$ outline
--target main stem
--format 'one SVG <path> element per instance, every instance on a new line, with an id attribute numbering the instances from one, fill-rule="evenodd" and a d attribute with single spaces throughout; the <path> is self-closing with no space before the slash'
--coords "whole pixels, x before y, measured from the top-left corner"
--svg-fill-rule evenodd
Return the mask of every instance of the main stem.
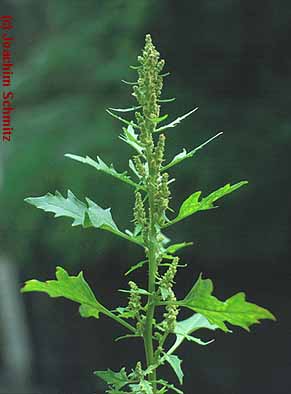
<path id="1" fill-rule="evenodd" d="M 148 262 L 149 260 L 148 285 L 148 292 L 149 292 L 147 308 L 144 338 L 144 343 L 147 365 L 148 368 L 154 364 L 153 334 L 153 322 L 155 310 L 155 278 L 157 266 L 156 254 L 157 242 L 157 236 L 155 224 L 155 212 L 153 187 L 152 183 L 154 178 L 154 170 L 150 164 L 150 156 L 151 152 L 147 149 L 147 159 L 149 167 L 149 175 L 148 196 L 150 216 L 149 227 Z M 154 370 L 149 376 L 149 381 L 152 382 L 153 394 L 156 394 L 157 390 L 156 381 L 156 371 Z"/>

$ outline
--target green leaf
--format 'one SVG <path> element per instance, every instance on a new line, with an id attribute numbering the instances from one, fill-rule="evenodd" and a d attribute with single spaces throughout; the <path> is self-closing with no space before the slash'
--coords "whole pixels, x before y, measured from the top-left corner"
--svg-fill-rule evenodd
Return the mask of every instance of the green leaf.
<path id="1" fill-rule="evenodd" d="M 166 250 L 166 252 L 171 254 L 175 254 L 177 251 L 189 246 L 193 245 L 193 242 L 181 242 L 183 243 L 174 244 L 169 246 Z"/>
<path id="2" fill-rule="evenodd" d="M 139 128 L 138 125 L 131 121 L 129 121 L 119 116 L 107 109 L 106 108 L 106 112 L 113 117 L 121 121 L 121 122 L 136 128 Z"/>
<path id="3" fill-rule="evenodd" d="M 136 106 L 132 107 L 123 109 L 119 108 L 108 108 L 112 111 L 121 112 L 128 112 L 135 111 L 141 108 L 141 106 Z"/>
<path id="4" fill-rule="evenodd" d="M 166 387 L 171 390 L 179 394 L 183 394 L 183 393 L 180 389 L 176 388 L 173 384 L 169 384 L 168 382 L 163 379 L 160 379 L 156 381 L 156 383 L 163 386 L 164 387 Z"/>
<path id="5" fill-rule="evenodd" d="M 107 383 L 108 385 L 113 386 L 114 389 L 117 390 L 121 389 L 129 383 L 129 379 L 128 378 L 124 366 L 119 372 L 115 372 L 109 369 L 105 371 L 94 371 L 94 374 Z"/>
<path id="6" fill-rule="evenodd" d="M 58 192 L 54 195 L 49 193 L 41 197 L 34 197 L 26 198 L 25 201 L 45 211 L 55 213 L 55 217 L 59 217 L 63 216 L 73 218 L 73 226 L 82 225 L 86 228 L 91 226 L 97 228 L 109 231 L 120 237 L 143 247 L 143 239 L 139 236 L 129 235 L 119 230 L 111 215 L 110 208 L 104 209 L 99 206 L 88 198 L 86 198 L 88 206 L 76 198 L 69 189 L 67 198 L 65 198 Z"/>
<path id="7" fill-rule="evenodd" d="M 168 118 L 168 114 L 165 114 L 165 115 L 158 117 L 154 118 L 150 118 L 150 119 L 153 123 L 158 124 L 167 119 Z"/>
<path id="8" fill-rule="evenodd" d="M 186 149 L 183 149 L 183 151 L 174 157 L 171 162 L 166 165 L 162 167 L 162 171 L 164 171 L 170 168 L 188 158 L 190 158 L 192 157 L 200 150 L 206 145 L 224 133 L 220 132 L 219 133 L 209 139 L 199 146 L 187 153 Z"/>
<path id="9" fill-rule="evenodd" d="M 176 98 L 171 98 L 167 99 L 158 99 L 157 101 L 160 103 L 165 103 L 172 102 L 176 100 Z"/>
<path id="10" fill-rule="evenodd" d="M 86 198 L 89 207 L 88 210 L 88 215 L 91 223 L 95 228 L 99 228 L 107 230 L 115 233 L 119 232 L 119 230 L 116 225 L 112 218 L 111 212 L 111 208 L 104 209 L 99 206 L 91 200 L 88 198 Z"/>
<path id="11" fill-rule="evenodd" d="M 64 198 L 57 190 L 54 195 L 48 192 L 46 195 L 39 197 L 30 197 L 25 199 L 24 201 L 41 209 L 47 212 L 55 213 L 54 217 L 63 217 L 61 216 L 72 218 L 73 220 L 72 226 L 82 225 L 84 223 L 85 215 L 87 208 L 85 204 L 76 198 L 74 194 L 68 189 L 67 198 Z"/>
<path id="12" fill-rule="evenodd" d="M 22 292 L 42 292 L 46 293 L 51 297 L 62 297 L 78 303 L 81 305 L 79 310 L 82 317 L 93 317 L 98 318 L 100 312 L 105 313 L 107 310 L 96 300 L 95 296 L 90 287 L 83 277 L 83 273 L 81 272 L 76 276 L 71 276 L 61 267 L 56 267 L 56 280 L 50 280 L 43 282 L 34 279 L 27 281 L 21 291 Z"/>
<path id="13" fill-rule="evenodd" d="M 142 381 L 138 384 L 132 384 L 130 385 L 131 391 L 131 393 L 140 394 L 153 394 L 153 389 L 151 383 L 145 380 L 140 380 Z"/>
<path id="14" fill-rule="evenodd" d="M 181 367 L 182 360 L 177 356 L 172 354 L 172 355 L 165 354 L 165 359 L 170 365 L 174 371 L 178 378 L 179 382 L 182 386 L 183 383 L 183 380 L 184 374 Z"/>
<path id="15" fill-rule="evenodd" d="M 132 125 L 129 125 L 126 129 L 124 126 L 123 130 L 123 134 L 119 136 L 119 138 L 135 149 L 139 154 L 142 154 L 143 150 L 143 148 L 140 144 L 138 140 L 138 135 L 136 134 Z"/>
<path id="16" fill-rule="evenodd" d="M 182 116 L 179 117 L 169 124 L 166 125 L 159 128 L 154 131 L 156 132 L 160 132 L 169 128 L 171 128 L 175 127 L 183 120 L 189 116 L 193 113 L 198 110 L 198 107 L 195 108 Z"/>
<path id="17" fill-rule="evenodd" d="M 141 186 L 136 183 L 128 176 L 126 171 L 122 173 L 118 173 L 115 169 L 112 164 L 109 166 L 103 161 L 101 159 L 98 155 L 97 157 L 97 161 L 95 161 L 88 156 L 84 157 L 76 155 L 70 154 L 65 154 L 65 157 L 67 157 L 85 164 L 87 164 L 102 172 L 115 178 L 136 188 L 142 188 Z"/>
<path id="18" fill-rule="evenodd" d="M 175 329 L 176 341 L 173 346 L 176 349 L 186 339 L 197 343 L 200 345 L 207 345 L 213 341 L 213 340 L 205 342 L 198 338 L 189 335 L 198 330 L 203 329 L 215 330 L 219 327 L 217 325 L 209 323 L 209 322 L 202 314 L 196 313 L 190 317 L 186 319 L 181 321 L 177 321 Z"/>
<path id="19" fill-rule="evenodd" d="M 130 268 L 124 275 L 126 276 L 133 272 L 134 271 L 144 266 L 144 264 L 149 260 L 144 260 L 136 264 L 131 267 Z"/>
<path id="20" fill-rule="evenodd" d="M 241 327 L 249 332 L 250 325 L 257 323 L 262 319 L 267 319 L 276 320 L 273 314 L 266 309 L 246 301 L 245 294 L 241 292 L 234 295 L 225 301 L 221 301 L 212 295 L 213 289 L 213 282 L 209 279 L 203 279 L 201 275 L 184 300 L 178 302 L 179 305 L 186 307 L 205 316 L 210 323 L 216 325 L 225 332 L 230 331 L 225 324 L 225 321 L 233 325 Z"/>
<path id="21" fill-rule="evenodd" d="M 207 210 L 217 208 L 214 204 L 217 200 L 247 184 L 247 181 L 242 181 L 233 185 L 227 184 L 224 186 L 213 192 L 206 197 L 201 198 L 200 200 L 201 192 L 202 191 L 198 191 L 189 196 L 183 203 L 181 206 L 177 217 L 164 225 L 163 227 L 165 228 L 199 211 Z"/>

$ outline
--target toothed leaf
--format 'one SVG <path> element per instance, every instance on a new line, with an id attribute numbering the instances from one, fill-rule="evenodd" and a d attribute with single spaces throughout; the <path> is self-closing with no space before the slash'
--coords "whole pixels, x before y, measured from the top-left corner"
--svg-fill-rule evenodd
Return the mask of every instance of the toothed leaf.
<path id="1" fill-rule="evenodd" d="M 119 231 L 114 221 L 113 221 L 110 208 L 104 209 L 99 206 L 91 200 L 89 198 L 85 198 L 88 203 L 89 208 L 88 209 L 88 214 L 90 221 L 94 227 L 103 229 L 111 231 L 115 233 Z"/>
<path id="2" fill-rule="evenodd" d="M 51 298 L 63 297 L 80 304 L 79 310 L 82 317 L 93 317 L 98 318 L 100 312 L 103 312 L 107 309 L 101 305 L 96 299 L 94 294 L 90 287 L 83 277 L 83 273 L 81 272 L 76 276 L 69 276 L 66 270 L 61 267 L 56 267 L 56 280 L 50 280 L 43 282 L 33 279 L 27 281 L 21 291 L 22 292 L 42 292 L 48 294 Z"/>
<path id="3" fill-rule="evenodd" d="M 227 184 L 224 186 L 213 192 L 206 197 L 200 199 L 201 191 L 198 191 L 189 196 L 183 203 L 181 206 L 177 217 L 168 223 L 164 225 L 165 228 L 199 211 L 207 210 L 217 208 L 214 204 L 217 200 L 223 197 L 228 194 L 229 194 L 238 189 L 249 182 L 245 181 L 242 181 L 233 185 Z"/>
<path id="4" fill-rule="evenodd" d="M 25 199 L 25 203 L 26 202 L 30 204 L 47 212 L 55 213 L 54 217 L 68 217 L 73 219 L 72 226 L 82 225 L 84 223 L 85 213 L 87 209 L 86 205 L 82 202 L 76 198 L 76 197 L 69 189 L 67 193 L 67 198 L 63 197 L 62 194 L 57 191 L 56 190 L 55 195 L 48 193 L 46 195 L 39 197 L 30 197 Z"/>
<path id="5" fill-rule="evenodd" d="M 84 157 L 72 154 L 65 154 L 65 157 L 67 157 L 85 164 L 87 164 L 104 173 L 114 177 L 115 178 L 123 182 L 135 187 L 141 187 L 136 183 L 128 176 L 126 171 L 122 173 L 118 173 L 115 169 L 112 164 L 109 167 L 98 155 L 97 157 L 97 161 L 96 161 L 92 159 L 88 156 Z"/>
<path id="6" fill-rule="evenodd" d="M 94 374 L 104 381 L 110 386 L 113 386 L 114 389 L 117 390 L 121 389 L 129 383 L 129 378 L 128 378 L 124 367 L 119 372 L 115 372 L 109 369 L 105 371 L 94 371 Z"/>
<path id="7" fill-rule="evenodd" d="M 138 135 L 136 134 L 132 125 L 130 125 L 126 128 L 123 128 L 123 130 L 124 134 L 119 137 L 122 140 L 132 147 L 140 154 L 142 153 L 143 149 L 138 140 Z"/>
<path id="8" fill-rule="evenodd" d="M 213 289 L 213 282 L 209 279 L 203 279 L 201 275 L 185 298 L 179 304 L 203 315 L 211 324 L 215 324 L 222 330 L 226 332 L 229 331 L 228 327 L 224 324 L 227 322 L 233 325 L 238 326 L 248 331 L 251 325 L 258 323 L 262 319 L 268 319 L 275 320 L 275 318 L 271 312 L 255 304 L 247 302 L 246 299 L 245 294 L 241 292 L 234 295 L 225 301 L 221 301 L 212 295 Z"/>
<path id="9" fill-rule="evenodd" d="M 200 150 L 206 145 L 219 136 L 223 134 L 222 131 L 211 138 L 209 139 L 199 146 L 187 153 L 186 149 L 184 148 L 181 153 L 177 154 L 172 160 L 171 162 L 164 166 L 163 165 L 162 171 L 164 171 L 170 168 L 188 158 L 190 158 L 192 157 Z"/>
<path id="10" fill-rule="evenodd" d="M 213 341 L 213 340 L 205 342 L 198 338 L 191 336 L 192 333 L 200 329 L 216 330 L 218 327 L 217 325 L 209 323 L 209 322 L 202 314 L 196 313 L 190 317 L 184 320 L 176 322 L 175 332 L 176 336 L 176 341 L 174 345 L 176 347 L 180 346 L 182 342 L 186 339 L 186 340 L 198 343 L 200 345 L 207 345 Z"/>
<path id="11" fill-rule="evenodd" d="M 172 354 L 172 355 L 165 354 L 165 358 L 172 368 L 177 376 L 180 384 L 182 385 L 183 384 L 183 380 L 184 374 L 181 367 L 182 360 L 177 356 Z"/>

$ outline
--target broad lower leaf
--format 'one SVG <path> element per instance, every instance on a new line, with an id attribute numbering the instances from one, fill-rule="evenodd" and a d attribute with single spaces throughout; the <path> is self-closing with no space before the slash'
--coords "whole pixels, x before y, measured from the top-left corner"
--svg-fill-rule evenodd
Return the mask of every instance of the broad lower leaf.
<path id="1" fill-rule="evenodd" d="M 180 221 L 189 216 L 199 211 L 207 210 L 217 208 L 214 204 L 217 200 L 229 194 L 238 189 L 249 182 L 245 181 L 242 181 L 233 185 L 227 184 L 213 192 L 207 196 L 200 199 L 201 191 L 198 191 L 189 196 L 183 203 L 181 206 L 177 217 L 168 223 L 163 226 L 167 227 L 175 223 Z"/>
<path id="2" fill-rule="evenodd" d="M 65 154 L 65 157 L 67 157 L 80 162 L 91 166 L 100 171 L 117 179 L 134 187 L 140 188 L 140 186 L 136 183 L 128 176 L 126 171 L 122 173 L 118 173 L 115 169 L 112 164 L 109 166 L 103 161 L 101 159 L 98 155 L 97 157 L 97 161 L 96 161 L 92 159 L 88 156 L 84 157 L 76 155 L 70 154 Z"/>
<path id="3" fill-rule="evenodd" d="M 110 386 L 112 386 L 115 390 L 119 390 L 125 386 L 129 383 L 129 379 L 126 373 L 125 368 L 122 368 L 119 372 L 115 372 L 109 369 L 105 371 L 94 371 L 94 374 L 104 381 Z"/>
<path id="4" fill-rule="evenodd" d="M 43 292 L 54 298 L 57 297 L 63 297 L 80 304 L 80 313 L 82 317 L 93 317 L 98 318 L 100 312 L 106 312 L 107 310 L 96 300 L 95 296 L 90 287 L 83 277 L 83 273 L 81 272 L 76 276 L 71 276 L 61 267 L 56 267 L 56 280 L 50 280 L 43 282 L 34 279 L 27 281 L 21 291 L 22 292 Z"/>
<path id="5" fill-rule="evenodd" d="M 139 236 L 129 235 L 119 230 L 113 219 L 109 208 L 105 209 L 102 208 L 86 197 L 86 199 L 88 206 L 76 198 L 72 192 L 68 190 L 68 195 L 65 199 L 58 191 L 54 194 L 49 193 L 41 197 L 34 197 L 26 198 L 25 201 L 45 211 L 55 213 L 55 217 L 62 217 L 60 216 L 68 217 L 73 219 L 73 226 L 81 225 L 86 228 L 89 227 L 93 227 L 109 231 L 131 242 L 143 247 L 143 239 Z"/>
<path id="6" fill-rule="evenodd" d="M 182 360 L 177 356 L 172 354 L 171 355 L 165 354 L 165 359 L 171 366 L 178 378 L 179 382 L 182 386 L 183 382 L 183 380 L 184 374 L 181 367 Z"/>
<path id="7" fill-rule="evenodd" d="M 203 279 L 201 275 L 198 280 L 183 301 L 179 301 L 179 305 L 186 307 L 205 316 L 210 323 L 216 325 L 225 332 L 230 331 L 225 324 L 225 322 L 231 323 L 233 325 L 241 327 L 248 331 L 251 325 L 258 323 L 262 319 L 267 319 L 276 320 L 273 314 L 266 309 L 246 301 L 245 294 L 241 292 L 234 295 L 225 301 L 221 301 L 212 295 L 213 289 L 213 282 L 209 279 Z"/>
<path id="8" fill-rule="evenodd" d="M 73 193 L 69 189 L 67 193 L 67 198 L 64 198 L 57 190 L 54 195 L 48 192 L 46 195 L 39 197 L 30 197 L 25 199 L 26 202 L 39 208 L 47 212 L 55 213 L 54 217 L 68 217 L 73 219 L 72 226 L 83 225 L 85 217 L 85 213 L 87 209 L 87 207 L 84 203 L 77 199 Z"/>

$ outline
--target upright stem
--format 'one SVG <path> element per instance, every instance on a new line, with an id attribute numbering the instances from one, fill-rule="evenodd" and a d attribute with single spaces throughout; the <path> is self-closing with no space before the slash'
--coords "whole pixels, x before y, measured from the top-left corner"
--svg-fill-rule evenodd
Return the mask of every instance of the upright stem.
<path id="1" fill-rule="evenodd" d="M 146 317 L 144 337 L 144 343 L 147 365 L 149 367 L 154 364 L 153 334 L 153 322 L 155 310 L 155 278 L 157 266 L 156 254 L 157 242 L 157 238 L 155 218 L 155 209 L 153 187 L 152 183 L 154 179 L 154 170 L 150 164 L 150 156 L 151 152 L 147 148 L 147 156 L 149 168 L 149 177 L 148 192 L 150 216 L 149 231 L 148 258 L 149 262 L 148 283 L 148 292 L 149 292 Z M 149 376 L 149 381 L 152 382 L 153 390 L 153 394 L 156 394 L 157 387 L 155 382 L 156 380 L 156 371 L 154 370 Z"/>

